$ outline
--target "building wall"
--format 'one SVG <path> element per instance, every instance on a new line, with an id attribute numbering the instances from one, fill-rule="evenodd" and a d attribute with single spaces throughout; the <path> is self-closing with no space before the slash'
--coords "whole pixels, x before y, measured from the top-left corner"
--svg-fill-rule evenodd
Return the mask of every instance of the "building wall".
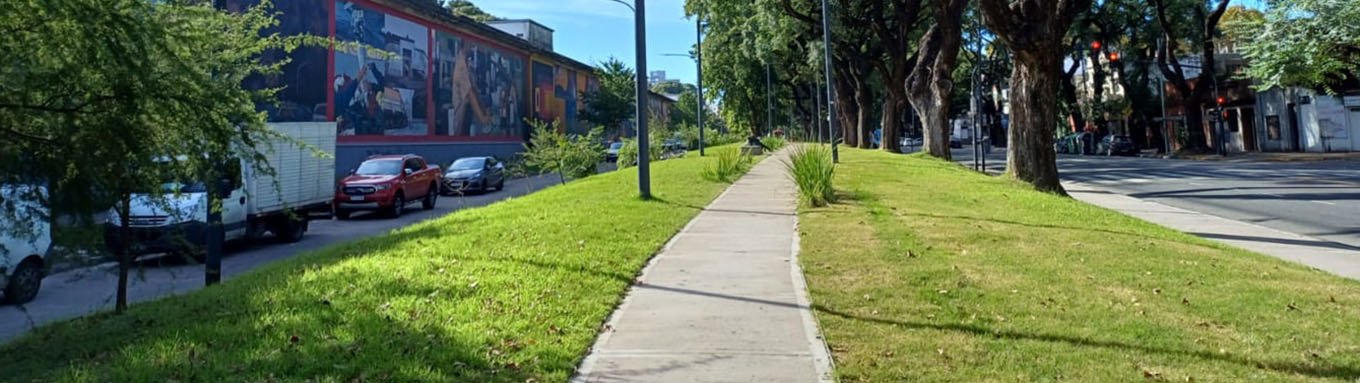
<path id="1" fill-rule="evenodd" d="M 484 33 L 471 26 L 450 24 L 434 16 L 417 14 L 401 0 L 276 0 L 280 24 L 275 30 L 286 35 L 306 33 L 357 44 L 339 49 L 303 48 L 293 52 L 281 75 L 252 77 L 246 86 L 282 88 L 279 105 L 262 105 L 273 121 L 336 121 L 337 130 L 337 173 L 344 173 L 372 154 L 416 153 L 426 156 L 431 162 L 445 164 L 460 156 L 489 155 L 507 158 L 521 150 L 528 135 L 526 116 L 553 120 L 565 129 L 579 129 L 580 95 L 596 81 L 590 68 L 566 59 L 556 60 L 551 52 L 538 56 L 518 38 L 496 32 Z M 221 0 L 222 8 L 237 11 L 259 4 L 260 0 Z M 548 88 L 540 88 L 539 79 L 547 79 Z M 267 61 L 285 57 L 278 52 Z"/>
<path id="2" fill-rule="evenodd" d="M 1347 106 L 1343 99 L 1303 89 L 1291 88 L 1287 89 L 1274 89 L 1258 93 L 1260 113 L 1257 130 L 1262 151 L 1342 152 L 1360 150 L 1360 117 L 1354 116 L 1360 113 L 1360 102 Z M 1293 104 L 1298 126 L 1294 129 L 1289 111 L 1289 104 Z"/>

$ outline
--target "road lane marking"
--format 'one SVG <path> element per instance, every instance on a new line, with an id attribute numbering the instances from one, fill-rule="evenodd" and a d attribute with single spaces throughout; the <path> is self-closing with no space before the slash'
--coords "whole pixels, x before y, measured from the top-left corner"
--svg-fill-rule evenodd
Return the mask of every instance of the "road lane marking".
<path id="1" fill-rule="evenodd" d="M 1311 202 L 1323 204 L 1330 205 L 1334 205 L 1336 204 L 1331 202 L 1325 201 L 1311 201 Z"/>

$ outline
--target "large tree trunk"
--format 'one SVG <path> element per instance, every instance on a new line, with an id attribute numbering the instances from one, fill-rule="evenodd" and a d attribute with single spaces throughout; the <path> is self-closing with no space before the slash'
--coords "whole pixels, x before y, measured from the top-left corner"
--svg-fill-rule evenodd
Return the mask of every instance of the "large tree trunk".
<path id="1" fill-rule="evenodd" d="M 115 308 L 115 312 L 120 314 L 126 311 L 128 305 L 127 298 L 129 275 L 133 258 L 131 252 L 129 229 L 130 225 L 130 195 L 124 195 L 120 203 L 117 207 L 119 211 L 119 221 L 118 233 L 120 240 L 118 252 L 118 279 L 116 289 Z"/>
<path id="2" fill-rule="evenodd" d="M 935 23 L 922 37 L 918 45 L 918 58 L 915 66 L 907 81 L 907 88 L 912 105 L 918 112 L 923 128 L 923 147 L 929 155 L 947 160 L 952 158 L 951 149 L 949 145 L 950 129 L 948 118 L 951 104 L 951 96 L 954 86 L 952 77 L 961 43 L 961 19 L 966 0 L 941 0 L 935 7 Z"/>
<path id="3" fill-rule="evenodd" d="M 900 152 L 900 131 L 901 113 L 905 103 L 905 99 L 904 90 L 899 87 L 895 87 L 890 84 L 885 87 L 881 127 L 882 131 L 881 140 L 881 149 L 892 153 L 896 153 Z"/>
<path id="4" fill-rule="evenodd" d="M 1008 135 L 1007 166 L 1006 174 L 1034 185 L 1035 189 L 1064 193 L 1059 181 L 1055 153 L 1053 149 L 1055 120 L 1057 113 L 1055 106 L 1061 56 L 1056 48 L 1048 52 L 1016 52 L 1011 80 L 1012 88 L 1010 103 L 1011 121 Z"/>
<path id="5" fill-rule="evenodd" d="M 867 83 L 862 82 L 856 87 L 855 96 L 855 101 L 858 105 L 858 112 L 854 129 L 855 141 L 850 144 L 856 147 L 866 149 L 871 148 L 872 144 L 872 134 L 870 122 L 872 118 L 872 107 L 873 95 L 872 91 Z"/>
<path id="6" fill-rule="evenodd" d="M 1068 106 L 1069 112 L 1069 123 L 1073 133 L 1081 131 L 1085 127 L 1086 120 L 1078 102 L 1075 74 L 1076 70 L 1080 66 L 1079 61 L 1073 63 L 1072 68 L 1065 72 L 1059 93 L 1064 104 Z"/>

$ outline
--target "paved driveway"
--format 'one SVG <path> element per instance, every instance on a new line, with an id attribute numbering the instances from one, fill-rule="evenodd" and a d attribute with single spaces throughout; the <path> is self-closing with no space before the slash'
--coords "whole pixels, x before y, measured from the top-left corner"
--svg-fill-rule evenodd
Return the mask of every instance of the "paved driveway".
<path id="1" fill-rule="evenodd" d="M 229 247 L 222 266 L 224 278 L 230 278 L 273 261 L 333 244 L 383 233 L 428 219 L 440 217 L 459 209 L 486 205 L 507 198 L 524 195 L 558 183 L 557 176 L 538 176 L 522 179 L 507 180 L 504 190 L 460 197 L 441 197 L 434 210 L 422 210 L 414 203 L 401 218 L 394 219 L 357 215 L 349 221 L 313 221 L 306 236 L 299 243 L 285 244 L 264 242 Z M 33 326 L 92 313 L 99 310 L 112 308 L 117 276 L 117 265 L 111 263 L 72 270 L 48 276 L 44 281 L 42 289 L 34 301 L 21 307 L 12 305 L 0 306 L 0 342 L 8 341 L 30 330 Z M 203 286 L 203 265 L 187 263 L 181 259 L 162 259 L 142 261 L 133 271 L 129 287 L 129 302 L 138 302 L 198 289 Z"/>

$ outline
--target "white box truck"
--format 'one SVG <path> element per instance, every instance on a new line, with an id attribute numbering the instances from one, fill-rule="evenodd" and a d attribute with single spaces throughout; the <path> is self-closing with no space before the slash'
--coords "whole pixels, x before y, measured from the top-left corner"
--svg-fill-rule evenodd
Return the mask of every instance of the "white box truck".
<path id="1" fill-rule="evenodd" d="M 46 259 L 51 248 L 49 214 L 42 201 L 47 197 L 46 188 L 40 186 L 22 185 L 0 185 L 0 219 L 4 220 L 0 225 L 0 289 L 3 289 L 3 298 L 6 303 L 22 304 L 33 300 L 39 289 L 48 265 Z"/>
<path id="2" fill-rule="evenodd" d="M 261 144 L 257 149 L 264 154 L 274 175 L 254 171 L 254 166 L 238 160 L 228 166 L 239 169 L 239 177 L 222 181 L 222 218 L 224 242 L 255 240 L 269 232 L 283 242 L 298 242 L 308 228 L 308 219 L 315 214 L 329 217 L 334 192 L 336 128 L 334 122 L 269 123 L 275 131 L 298 140 L 311 147 L 305 148 L 285 140 Z M 129 213 L 129 243 L 135 253 L 187 251 L 190 255 L 200 255 L 207 244 L 208 187 L 218 186 L 213 183 L 197 182 L 172 182 L 163 186 L 179 189 L 177 194 L 170 190 L 157 199 L 144 195 L 133 195 Z M 106 225 L 105 240 L 111 251 L 121 249 L 121 216 L 113 210 Z M 326 156 L 317 156 L 313 149 L 325 152 Z"/>

